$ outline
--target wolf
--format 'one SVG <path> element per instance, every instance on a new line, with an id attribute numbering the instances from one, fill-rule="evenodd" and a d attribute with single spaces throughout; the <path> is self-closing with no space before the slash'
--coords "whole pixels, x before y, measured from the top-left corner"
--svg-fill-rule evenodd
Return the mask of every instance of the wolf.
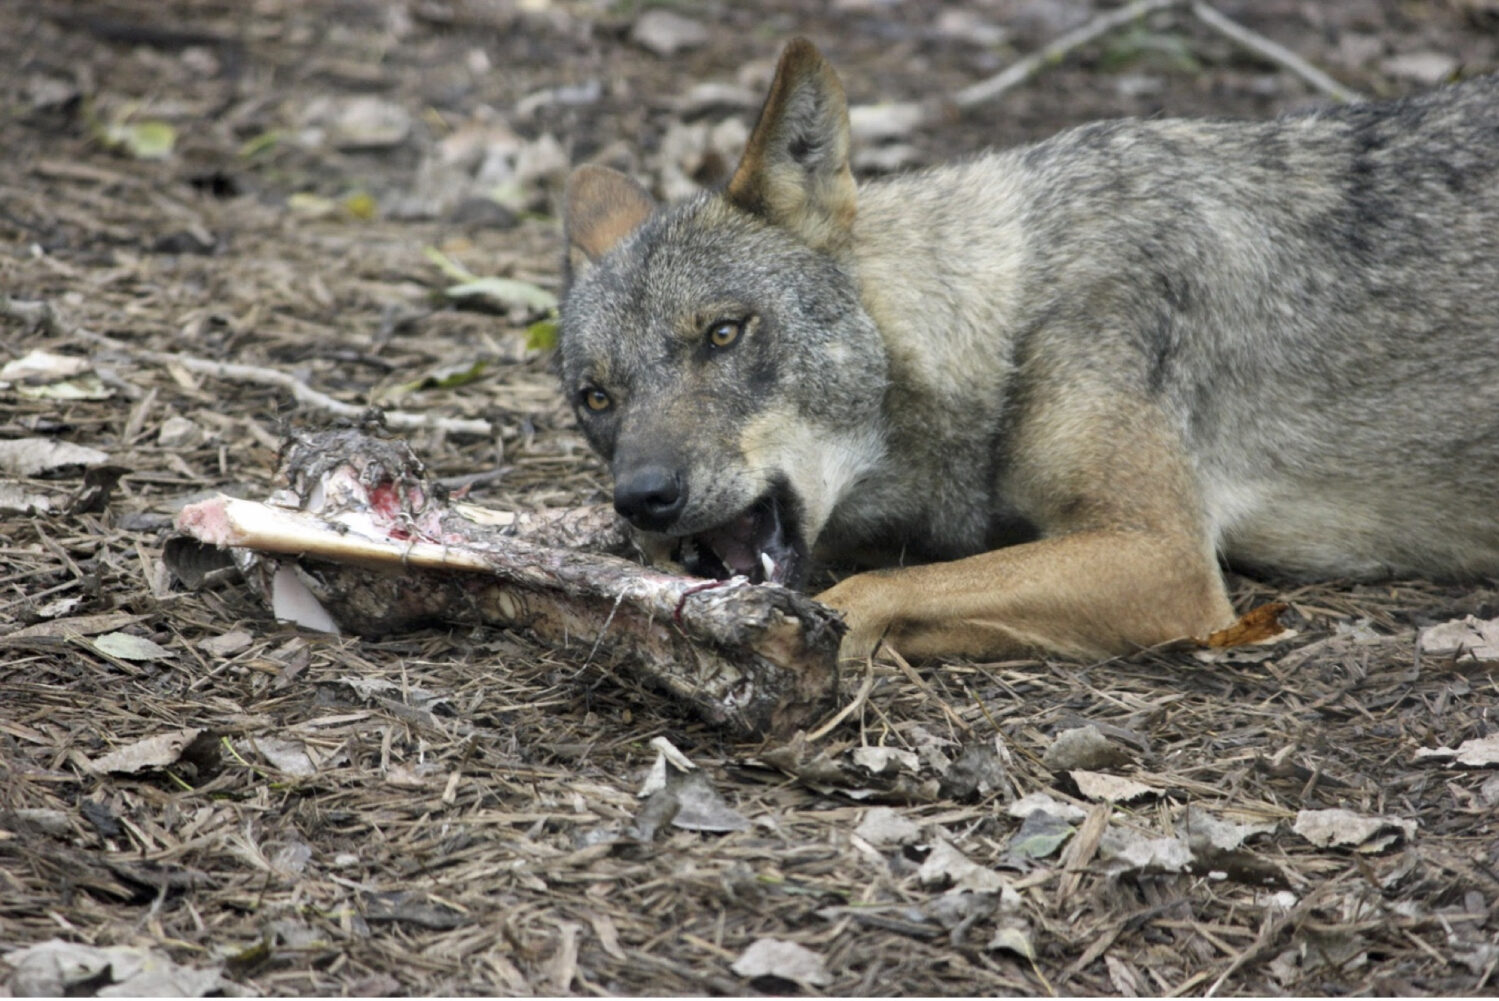
<path id="1" fill-rule="evenodd" d="M 565 282 L 558 369 L 584 435 L 612 469 L 614 505 L 666 559 L 704 576 L 803 586 L 815 560 L 863 568 L 816 595 L 846 618 L 842 655 L 863 659 L 882 641 L 908 657 L 1044 654 L 1092 660 L 1213 632 L 1235 621 L 1219 563 L 1294 578 L 1499 575 L 1499 78 L 1483 78 L 1397 101 L 1342 105 L 1264 121 L 1119 120 L 1084 125 L 1037 144 L 861 185 L 852 178 L 846 98 L 835 73 L 809 41 L 788 43 L 746 150 L 726 186 L 665 207 L 628 176 L 594 164 L 576 168 L 564 193 Z"/>

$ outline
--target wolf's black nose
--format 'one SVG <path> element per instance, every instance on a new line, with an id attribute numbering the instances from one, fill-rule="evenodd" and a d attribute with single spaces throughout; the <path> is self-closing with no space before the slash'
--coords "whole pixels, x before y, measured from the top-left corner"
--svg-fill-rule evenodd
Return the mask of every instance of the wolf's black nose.
<path id="1" fill-rule="evenodd" d="M 640 528 L 648 530 L 663 530 L 673 523 L 682 511 L 687 499 L 687 490 L 680 473 L 664 466 L 646 465 L 625 472 L 617 478 L 614 491 L 614 505 L 618 513 Z"/>

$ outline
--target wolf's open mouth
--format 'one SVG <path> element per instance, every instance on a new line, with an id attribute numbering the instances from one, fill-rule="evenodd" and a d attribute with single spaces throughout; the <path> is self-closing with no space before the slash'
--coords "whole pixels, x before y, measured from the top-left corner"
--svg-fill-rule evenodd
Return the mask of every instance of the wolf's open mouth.
<path id="1" fill-rule="evenodd" d="M 720 526 L 681 540 L 678 558 L 688 571 L 700 576 L 722 579 L 738 575 L 746 576 L 753 583 L 774 583 L 792 587 L 801 586 L 807 567 L 807 548 L 795 521 L 795 514 L 782 489 L 774 489 L 739 515 Z"/>

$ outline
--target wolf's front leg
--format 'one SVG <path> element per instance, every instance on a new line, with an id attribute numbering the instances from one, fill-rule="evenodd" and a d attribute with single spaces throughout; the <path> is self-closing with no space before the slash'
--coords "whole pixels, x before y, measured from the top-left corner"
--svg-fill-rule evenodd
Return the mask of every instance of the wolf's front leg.
<path id="1" fill-rule="evenodd" d="M 865 659 L 881 638 L 903 655 L 914 657 L 953 655 L 1004 657 L 1040 652 L 1087 659 L 1125 653 L 1183 637 L 1200 637 L 1231 624 L 1233 616 L 1218 567 L 1203 546 L 1185 536 L 1122 530 L 1079 531 L 949 562 L 858 574 L 819 594 L 817 599 L 843 612 L 850 628 L 839 653 L 845 659 Z"/>
<path id="2" fill-rule="evenodd" d="M 862 660 L 882 636 L 898 651 L 914 656 L 959 655 L 1002 657 L 1038 651 L 1085 659 L 1119 654 L 1185 637 L 1202 637 L 1233 622 L 1192 461 L 1165 414 L 1145 395 L 1116 390 L 1090 371 L 1065 372 L 1055 384 L 1036 386 L 1021 403 L 1028 416 L 1015 426 L 1005 492 L 1041 530 L 1043 539 L 947 562 L 854 575 L 817 597 L 845 614 L 850 627 L 841 652 Z"/>

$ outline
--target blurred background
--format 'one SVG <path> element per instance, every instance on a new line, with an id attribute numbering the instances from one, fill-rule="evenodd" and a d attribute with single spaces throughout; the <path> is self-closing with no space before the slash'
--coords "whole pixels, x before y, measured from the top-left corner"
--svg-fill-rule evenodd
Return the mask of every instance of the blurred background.
<path id="1" fill-rule="evenodd" d="M 358 218 L 445 220 L 461 225 L 506 228 L 528 213 L 550 213 L 552 195 L 570 164 L 596 158 L 635 172 L 669 198 L 722 179 L 754 118 L 781 42 L 798 33 L 814 40 L 839 68 L 853 104 L 873 106 L 861 122 L 858 170 L 869 175 L 1042 136 L 1074 122 L 1119 115 L 1200 114 L 1263 116 L 1323 99 L 1301 80 L 1207 27 L 1180 6 L 1112 30 L 998 98 L 958 112 L 940 102 L 1118 5 L 1087 0 L 683 2 L 631 0 L 45 0 L 0 7 L 0 94 L 7 105 L 3 155 L 12 162 L 42 157 L 160 160 L 154 175 L 218 197 L 254 195 L 307 215 L 342 210 Z M 1495 67 L 1499 60 L 1499 2 L 1492 0 L 1225 0 L 1216 9 L 1367 95 L 1397 93 Z M 939 105 L 918 120 L 877 106 L 919 100 Z"/>

